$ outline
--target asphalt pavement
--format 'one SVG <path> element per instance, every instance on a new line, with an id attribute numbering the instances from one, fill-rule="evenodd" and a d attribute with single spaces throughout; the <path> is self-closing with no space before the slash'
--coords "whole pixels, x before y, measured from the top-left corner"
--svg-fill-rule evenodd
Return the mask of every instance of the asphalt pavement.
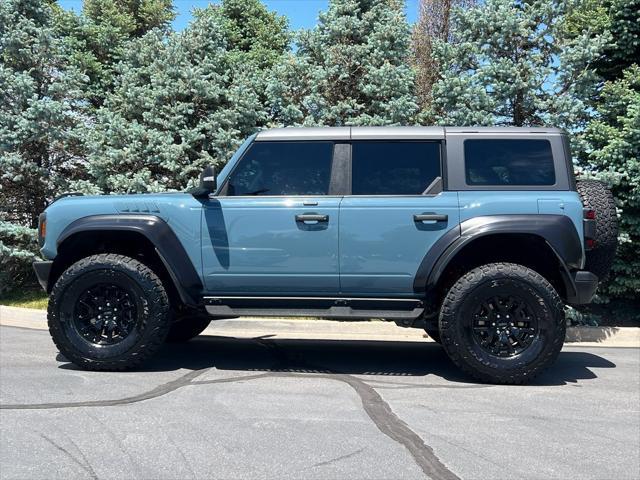
<path id="1" fill-rule="evenodd" d="M 79 371 L 57 352 L 46 331 L 0 325 L 0 479 L 80 478 L 121 479 L 257 478 L 284 479 L 392 478 L 475 479 L 483 478 L 640 479 L 640 349 L 566 345 L 554 367 L 527 386 L 498 386 L 478 384 L 458 371 L 434 342 L 275 338 L 265 334 L 255 338 L 232 338 L 214 330 L 184 345 L 166 346 L 143 371 L 119 373 Z"/>

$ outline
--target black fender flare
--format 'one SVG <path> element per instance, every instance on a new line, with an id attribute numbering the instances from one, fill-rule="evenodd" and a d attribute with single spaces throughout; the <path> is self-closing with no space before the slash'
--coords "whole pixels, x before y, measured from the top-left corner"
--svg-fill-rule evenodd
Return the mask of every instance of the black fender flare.
<path id="1" fill-rule="evenodd" d="M 538 236 L 545 240 L 557 256 L 563 268 L 562 275 L 569 292 L 576 289 L 569 271 L 573 269 L 581 269 L 583 265 L 583 248 L 577 231 L 571 219 L 564 215 L 542 214 L 506 214 L 474 217 L 463 222 L 457 227 L 449 231 L 436 242 L 422 260 L 414 279 L 414 292 L 419 293 L 425 293 L 435 286 L 449 263 L 464 247 L 479 237 L 503 233 L 514 234 L 529 234 Z"/>
<path id="2" fill-rule="evenodd" d="M 61 233 L 56 242 L 58 247 L 66 240 L 76 234 L 89 231 L 126 231 L 140 233 L 152 243 L 159 257 L 167 270 L 182 301 L 187 305 L 196 306 L 201 295 L 203 287 L 201 279 L 182 244 L 168 224 L 158 216 L 152 215 L 133 215 L 105 214 L 84 217 L 76 220 L 69 224 Z"/>

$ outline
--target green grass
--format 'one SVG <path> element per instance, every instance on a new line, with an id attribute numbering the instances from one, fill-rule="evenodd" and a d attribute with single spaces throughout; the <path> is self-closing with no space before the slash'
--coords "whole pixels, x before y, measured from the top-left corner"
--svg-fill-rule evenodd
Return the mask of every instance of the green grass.
<path id="1" fill-rule="evenodd" d="M 23 291 L 15 291 L 0 297 L 0 305 L 46 310 L 48 302 L 48 295 L 42 290 L 27 290 Z"/>

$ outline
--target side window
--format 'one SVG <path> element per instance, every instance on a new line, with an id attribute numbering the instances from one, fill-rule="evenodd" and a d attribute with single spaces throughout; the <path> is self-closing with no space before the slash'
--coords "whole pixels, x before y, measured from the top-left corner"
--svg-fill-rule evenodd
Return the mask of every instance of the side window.
<path id="1" fill-rule="evenodd" d="M 333 148 L 333 142 L 255 142 L 245 154 L 236 169 L 232 173 L 228 184 L 227 196 L 235 196 L 322 195 L 328 194 L 331 175 L 331 171 Z"/>
<path id="2" fill-rule="evenodd" d="M 436 177 L 440 176 L 440 144 L 436 142 L 406 141 L 364 141 L 352 143 L 352 195 L 418 195 L 423 193 Z"/>
<path id="3" fill-rule="evenodd" d="M 480 139 L 464 141 L 466 183 L 469 185 L 522 186 L 541 186 L 554 185 L 556 181 L 553 158 L 550 142 L 546 140 L 536 139 Z"/>

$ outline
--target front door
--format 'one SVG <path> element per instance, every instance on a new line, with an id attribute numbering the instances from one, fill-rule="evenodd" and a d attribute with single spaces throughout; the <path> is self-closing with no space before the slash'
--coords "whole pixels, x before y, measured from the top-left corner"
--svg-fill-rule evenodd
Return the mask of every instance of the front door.
<path id="1" fill-rule="evenodd" d="M 206 290 L 211 294 L 262 296 L 318 296 L 337 295 L 339 288 L 338 228 L 340 196 L 329 196 L 334 143 L 325 141 L 271 142 L 258 141 L 252 144 L 231 173 L 219 196 L 205 202 L 203 213 L 203 269 Z"/>
<path id="2" fill-rule="evenodd" d="M 421 262 L 428 251 L 441 236 L 459 224 L 458 192 L 441 191 L 441 144 L 437 141 L 363 141 L 352 142 L 352 180 L 351 195 L 344 197 L 340 210 L 340 261 L 342 294 L 348 296 L 414 296 L 413 282 Z"/>

